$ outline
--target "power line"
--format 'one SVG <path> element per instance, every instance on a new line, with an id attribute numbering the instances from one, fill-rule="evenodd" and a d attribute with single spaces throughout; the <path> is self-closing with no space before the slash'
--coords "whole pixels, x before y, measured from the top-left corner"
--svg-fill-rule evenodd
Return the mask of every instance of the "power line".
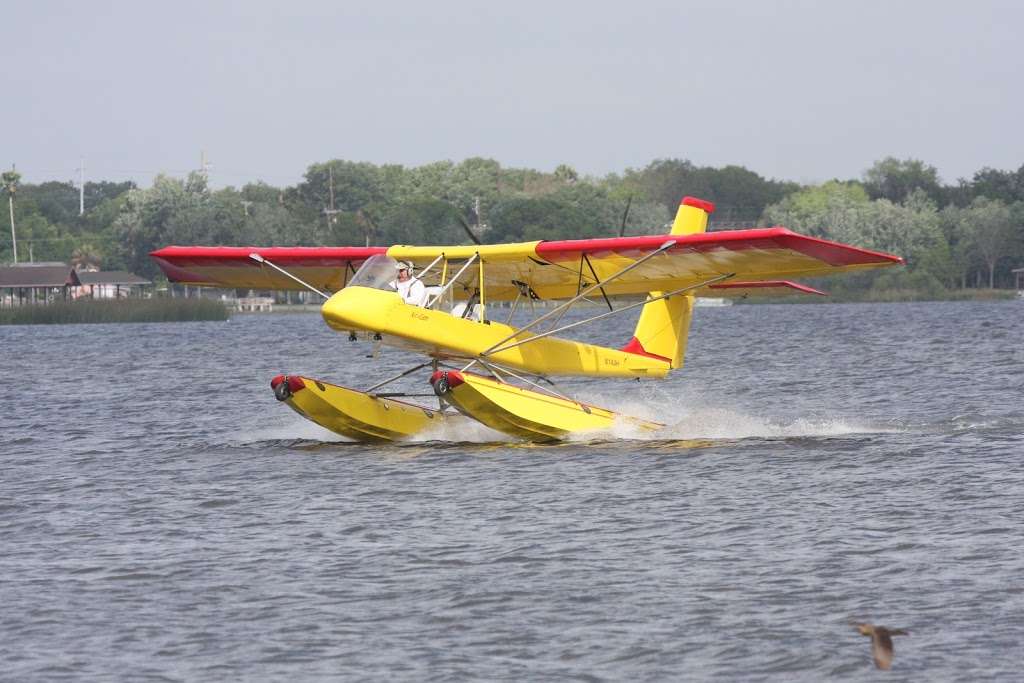
<path id="1" fill-rule="evenodd" d="M 98 166 L 92 167 L 94 175 L 113 174 L 125 174 L 154 176 L 164 174 L 184 175 L 196 171 L 196 168 L 169 168 L 155 169 L 117 168 Z M 277 173 L 265 173 L 234 169 L 230 170 L 218 170 L 218 176 L 252 179 L 252 183 L 265 179 L 284 180 L 301 182 L 303 178 L 303 173 L 289 175 Z M 62 174 L 66 173 L 73 176 L 79 171 L 79 167 L 55 168 L 23 167 L 22 172 L 33 175 L 50 174 Z M 213 168 L 208 163 L 207 168 Z"/>

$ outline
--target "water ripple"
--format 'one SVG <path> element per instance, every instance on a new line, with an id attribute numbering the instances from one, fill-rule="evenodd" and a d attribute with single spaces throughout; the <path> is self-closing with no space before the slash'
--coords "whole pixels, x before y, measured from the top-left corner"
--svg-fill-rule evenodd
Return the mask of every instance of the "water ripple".
<path id="1" fill-rule="evenodd" d="M 273 401 L 266 380 L 282 370 L 319 375 L 346 384 L 365 384 L 365 366 L 346 362 L 318 316 L 247 316 L 216 324 L 0 328 L 0 342 L 19 353 L 0 360 L 0 370 L 38 369 L 37 394 L 0 410 L 0 578 L 0 665 L 9 680 L 583 680 L 874 680 L 868 642 L 849 626 L 854 619 L 908 628 L 913 635 L 898 639 L 893 675 L 906 680 L 1015 680 L 1024 636 L 1024 559 L 1019 551 L 1024 502 L 1022 355 L 1007 341 L 1024 337 L 1024 318 L 1012 304 L 841 305 L 704 308 L 695 321 L 685 370 L 663 383 L 567 382 L 596 402 L 671 424 L 663 434 L 637 434 L 623 427 L 560 444 L 518 444 L 483 428 L 396 445 L 354 444 L 304 421 Z M 413 364 L 398 352 L 381 354 L 382 373 Z M 591 341 L 617 345 L 616 330 L 603 329 Z M 103 401 L 82 395 L 87 386 L 105 386 Z"/>

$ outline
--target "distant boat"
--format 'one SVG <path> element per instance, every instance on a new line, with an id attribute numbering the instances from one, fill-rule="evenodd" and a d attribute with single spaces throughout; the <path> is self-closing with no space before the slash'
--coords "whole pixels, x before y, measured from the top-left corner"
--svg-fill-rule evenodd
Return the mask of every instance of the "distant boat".
<path id="1" fill-rule="evenodd" d="M 732 299 L 711 297 L 697 297 L 695 300 L 695 305 L 699 307 L 712 307 L 731 306 L 733 303 Z"/>

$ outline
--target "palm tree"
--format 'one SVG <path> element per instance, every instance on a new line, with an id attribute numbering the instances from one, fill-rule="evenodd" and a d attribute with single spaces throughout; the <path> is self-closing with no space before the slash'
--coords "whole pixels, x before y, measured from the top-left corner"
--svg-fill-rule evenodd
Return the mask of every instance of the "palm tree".
<path id="1" fill-rule="evenodd" d="M 12 170 L 4 173 L 0 177 L 0 183 L 9 196 L 9 205 L 12 239 L 13 261 L 17 265 L 17 248 L 13 207 L 14 197 L 21 175 L 17 173 L 12 164 Z"/>
<path id="2" fill-rule="evenodd" d="M 71 264 L 75 269 L 80 271 L 92 268 L 99 268 L 102 262 L 103 258 L 101 251 L 94 245 L 89 243 L 85 243 L 74 249 L 71 256 Z"/>

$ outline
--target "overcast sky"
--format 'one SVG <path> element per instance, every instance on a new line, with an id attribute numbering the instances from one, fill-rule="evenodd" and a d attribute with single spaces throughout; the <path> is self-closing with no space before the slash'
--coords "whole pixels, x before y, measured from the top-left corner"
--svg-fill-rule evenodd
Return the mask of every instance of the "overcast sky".
<path id="1" fill-rule="evenodd" d="M 550 171 L 563 162 L 586 174 L 603 175 L 668 157 L 687 158 L 699 165 L 740 164 L 767 177 L 807 182 L 856 177 L 881 157 L 917 158 L 937 167 L 944 182 L 970 176 L 984 166 L 1013 170 L 1024 164 L 1024 3 L 1007 0 L 809 2 L 805 1 L 611 2 L 328 1 L 132 2 L 38 0 L 5 4 L 0 17 L 0 167 L 16 163 L 28 182 L 73 178 L 82 156 L 90 179 L 134 179 L 146 187 L 159 171 L 179 175 L 197 167 L 205 149 L 215 185 L 239 185 L 260 179 L 275 185 L 295 184 L 309 164 L 333 158 L 410 165 L 482 155 L 512 166 Z"/>

